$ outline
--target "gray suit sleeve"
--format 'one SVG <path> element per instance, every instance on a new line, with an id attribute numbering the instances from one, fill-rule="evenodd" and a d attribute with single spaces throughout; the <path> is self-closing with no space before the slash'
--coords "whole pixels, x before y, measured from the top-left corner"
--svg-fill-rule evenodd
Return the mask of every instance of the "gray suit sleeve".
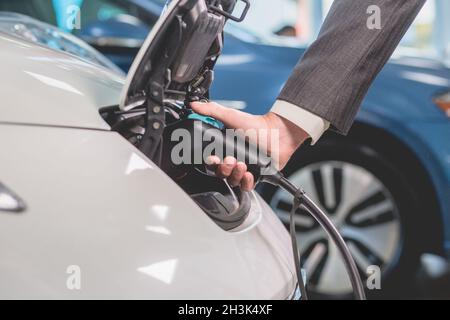
<path id="1" fill-rule="evenodd" d="M 333 129 L 343 134 L 347 134 L 358 111 L 360 105 L 373 81 L 388 60 L 424 4 L 426 0 L 335 0 L 317 39 L 310 47 L 289 78 L 278 99 L 289 102 L 311 112 L 330 122 Z M 380 7 L 381 29 L 370 29 L 367 24 L 370 16 L 367 11 L 372 4 Z"/>

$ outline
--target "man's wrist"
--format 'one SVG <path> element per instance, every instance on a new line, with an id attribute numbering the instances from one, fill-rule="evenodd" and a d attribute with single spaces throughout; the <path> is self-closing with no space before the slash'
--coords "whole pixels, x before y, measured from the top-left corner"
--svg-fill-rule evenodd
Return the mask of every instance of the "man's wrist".
<path id="1" fill-rule="evenodd" d="M 292 123 L 300 128 L 310 136 L 312 140 L 312 144 L 315 144 L 329 127 L 330 127 L 330 123 L 324 119 L 300 107 L 283 100 L 277 100 L 271 110 L 271 112 L 276 114 L 281 117 L 288 120 Z"/>
<path id="2" fill-rule="evenodd" d="M 280 143 L 283 143 L 283 148 L 287 148 L 293 153 L 308 139 L 310 138 L 309 134 L 300 127 L 295 124 L 289 120 L 273 112 L 270 112 L 264 116 L 268 124 L 271 129 L 277 129 L 279 132 Z"/>

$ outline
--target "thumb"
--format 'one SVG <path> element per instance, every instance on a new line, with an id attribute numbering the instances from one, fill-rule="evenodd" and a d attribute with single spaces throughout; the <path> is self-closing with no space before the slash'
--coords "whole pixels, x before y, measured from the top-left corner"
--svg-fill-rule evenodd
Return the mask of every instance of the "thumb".
<path id="1" fill-rule="evenodd" d="M 217 103 L 213 102 L 201 103 L 203 102 L 192 102 L 191 106 L 194 112 L 210 117 L 214 118 L 220 121 L 228 128 L 235 128 L 244 129 L 248 128 L 254 124 L 254 117 L 246 113 L 236 110 L 225 107 Z"/>
<path id="2" fill-rule="evenodd" d="M 220 121 L 223 121 L 226 116 L 225 115 L 228 110 L 224 107 L 216 103 L 212 102 L 192 102 L 191 105 L 193 111 L 197 113 L 205 116 L 212 117 Z"/>

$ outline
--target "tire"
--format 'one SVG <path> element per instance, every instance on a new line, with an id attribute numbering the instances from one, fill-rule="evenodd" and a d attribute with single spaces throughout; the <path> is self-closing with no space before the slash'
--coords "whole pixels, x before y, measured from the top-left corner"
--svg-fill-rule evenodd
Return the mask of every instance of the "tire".
<path id="1" fill-rule="evenodd" d="M 419 233 L 418 206 L 412 188 L 406 181 L 400 164 L 394 163 L 388 157 L 369 145 L 353 140 L 337 137 L 327 138 L 314 147 L 301 148 L 294 156 L 284 170 L 285 175 L 296 185 L 303 188 L 329 215 L 343 235 L 353 254 L 360 270 L 364 282 L 367 278 L 367 266 L 380 266 L 381 274 L 381 290 L 367 290 L 369 298 L 411 298 L 414 277 L 418 267 L 421 250 Z M 297 237 L 302 257 L 302 265 L 306 270 L 310 295 L 315 298 L 332 299 L 347 299 L 352 297 L 350 283 L 341 260 L 334 247 L 329 245 L 328 239 L 317 223 L 305 212 L 298 210 L 296 220 Z M 292 206 L 292 198 L 282 190 L 266 185 L 260 190 L 263 196 L 277 213 L 282 221 L 288 226 L 288 214 Z"/>

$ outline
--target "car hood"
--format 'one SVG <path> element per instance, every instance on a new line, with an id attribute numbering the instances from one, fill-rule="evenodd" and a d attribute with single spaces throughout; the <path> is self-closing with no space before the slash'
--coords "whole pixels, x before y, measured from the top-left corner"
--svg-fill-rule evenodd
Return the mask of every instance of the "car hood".
<path id="1" fill-rule="evenodd" d="M 116 133 L 96 130 L 10 125 L 0 125 L 0 144 L 3 150 L 0 159 L 0 182 L 22 199 L 27 209 L 21 213 L 0 212 L 0 299 L 250 299 L 286 299 L 295 288 L 293 261 L 288 233 L 275 215 L 261 199 L 252 193 L 252 209 L 244 225 L 228 233 L 218 227 L 182 189 L 129 143 Z M 81 271 L 81 290 L 70 290 L 67 284 L 74 267 Z"/>
<path id="2" fill-rule="evenodd" d="M 119 105 L 123 108 L 132 106 L 138 100 L 138 104 L 146 100 L 148 90 L 154 92 L 150 85 L 155 83 L 159 86 L 166 83 L 167 71 L 171 71 L 171 85 L 164 88 L 179 93 L 184 97 L 193 83 L 204 86 L 198 80 L 207 63 L 211 64 L 220 52 L 222 45 L 222 32 L 225 22 L 224 15 L 212 13 L 204 0 L 174 0 L 150 33 L 138 55 L 125 81 L 122 76 L 100 66 L 89 63 L 73 55 L 56 51 L 49 48 L 8 34 L 0 33 L 2 72 L 0 79 L 5 84 L 0 89 L 2 104 L 0 108 L 0 122 L 9 123 L 70 127 L 106 130 L 110 129 L 98 112 L 100 108 Z M 182 27 L 184 33 L 177 33 L 177 27 Z M 171 98 L 179 100 L 180 96 L 176 94 Z M 181 17 L 187 21 L 180 21 Z"/>
<path id="3" fill-rule="evenodd" d="M 99 108 L 118 104 L 120 94 L 124 81 L 122 76 L 98 65 L 82 60 L 75 56 L 48 48 L 4 33 L 0 33 L 0 58 L 2 71 L 0 75 L 0 96 L 2 100 L 0 106 L 0 123 L 11 123 L 84 128 L 94 129 L 109 130 L 109 125 L 100 117 Z"/>

